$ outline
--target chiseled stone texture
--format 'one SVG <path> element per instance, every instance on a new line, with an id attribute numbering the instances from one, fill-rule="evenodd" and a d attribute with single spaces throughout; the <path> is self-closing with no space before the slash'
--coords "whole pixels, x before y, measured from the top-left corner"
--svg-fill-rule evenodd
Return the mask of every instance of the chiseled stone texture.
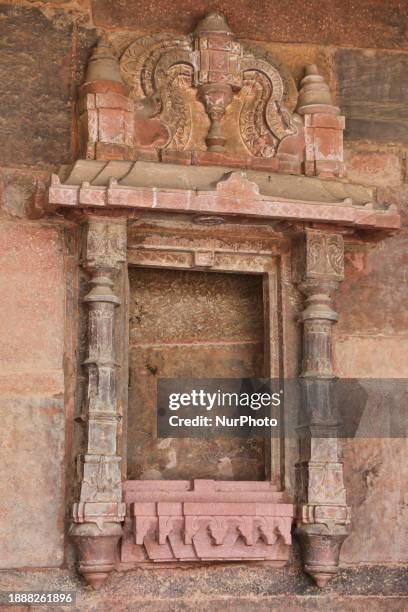
<path id="1" fill-rule="evenodd" d="M 382 142 L 408 142 L 408 63 L 406 54 L 381 52 L 370 50 L 338 49 L 335 54 L 335 68 L 337 76 L 337 102 L 346 118 L 346 126 L 345 137 L 355 140 L 372 140 Z"/>
<path id="2" fill-rule="evenodd" d="M 403 177 L 402 156 L 400 151 L 396 150 L 383 150 L 379 149 L 378 145 L 372 145 L 371 148 L 366 147 L 362 148 L 353 148 L 345 147 L 344 155 L 347 172 L 347 177 L 349 181 L 367 185 L 371 187 L 375 186 L 380 187 L 393 187 L 399 184 Z"/>
<path id="3" fill-rule="evenodd" d="M 279 611 L 322 610 L 330 612 L 386 610 L 405 612 L 408 602 L 405 570 L 401 567 L 359 567 L 343 569 L 324 590 L 319 590 L 299 568 L 287 567 L 280 569 L 259 566 L 246 567 L 238 563 L 234 566 L 209 566 L 205 568 L 173 569 L 138 570 L 118 575 L 114 571 L 101 590 L 96 592 L 84 586 L 73 573 L 65 570 L 36 572 L 0 572 L 0 590 L 15 588 L 22 590 L 75 590 L 77 599 L 75 608 L 54 607 L 54 610 L 61 610 L 119 612 L 131 610 L 138 610 L 171 612 L 204 610 L 215 611 L 221 610 L 266 611 L 274 610 Z"/>
<path id="4" fill-rule="evenodd" d="M 334 330 L 335 337 L 341 339 L 344 335 L 363 336 L 379 334 L 383 337 L 388 334 L 408 337 L 408 311 L 403 306 L 407 289 L 408 267 L 408 233 L 402 232 L 396 235 L 375 243 L 360 243 L 354 242 L 346 246 L 345 261 L 345 279 L 340 285 L 335 295 L 334 302 L 336 311 L 340 313 L 340 319 Z M 339 359 L 338 366 L 359 370 L 359 365 Z M 402 367 L 401 363 L 397 362 L 398 368 Z M 375 359 L 375 355 L 366 357 Z M 363 375 L 356 371 L 356 376 Z"/>
<path id="5" fill-rule="evenodd" d="M 15 219 L 29 217 L 37 217 L 42 215 L 42 210 L 45 192 L 45 186 L 49 178 L 48 171 L 41 171 L 27 170 L 19 168 L 0 168 L 0 208 L 2 216 Z"/>
<path id="6" fill-rule="evenodd" d="M 68 17 L 62 12 L 56 20 L 49 20 L 40 10 L 17 6 L 1 5 L 0 10 L 0 36 L 2 41 L 0 52 L 0 80 L 6 88 L 2 100 L 0 130 L 2 145 L 0 156 L 3 163 L 24 163 L 68 161 L 71 126 L 70 94 L 71 34 L 72 26 Z"/>
<path id="7" fill-rule="evenodd" d="M 348 496 L 348 502 L 352 508 L 352 522 L 353 528 L 350 535 L 344 542 L 341 553 L 341 562 L 346 563 L 389 563 L 408 562 L 408 540 L 406 536 L 408 531 L 408 477 L 406 466 L 406 459 L 408 451 L 408 439 L 383 439 L 367 438 L 342 440 L 342 459 L 344 463 L 345 484 Z"/>
<path id="8" fill-rule="evenodd" d="M 129 276 L 130 284 L 130 357 L 129 361 L 130 379 L 127 437 L 128 441 L 127 460 L 128 479 L 144 479 L 156 476 L 167 479 L 204 478 L 247 480 L 263 479 L 265 458 L 263 441 L 258 439 L 247 440 L 230 438 L 198 439 L 179 438 L 158 440 L 155 435 L 156 425 L 155 401 L 158 378 L 194 378 L 198 372 L 201 378 L 235 378 L 263 375 L 263 306 L 262 279 L 258 276 L 183 271 L 131 268 Z M 175 303 L 177 308 L 169 315 Z"/>
<path id="9" fill-rule="evenodd" d="M 4 435 L 0 447 L 1 478 L 0 491 L 0 567 L 5 568 L 59 566 L 63 560 L 64 480 L 65 476 L 64 459 L 63 353 L 64 345 L 64 276 L 63 241 L 59 229 L 37 223 L 6 222 L 0 223 L 0 290 L 2 297 L 0 305 L 0 416 Z"/>
<path id="10" fill-rule="evenodd" d="M 355 243 L 347 245 L 345 265 L 345 279 L 338 289 L 335 299 L 335 308 L 340 314 L 340 319 L 334 330 L 335 373 L 342 378 L 361 378 L 360 384 L 364 387 L 364 379 L 399 378 L 408 378 L 408 320 L 404 304 L 407 285 L 408 260 L 407 251 L 407 234 L 405 228 L 400 234 L 373 244 Z M 344 542 L 341 553 L 341 562 L 349 564 L 368 563 L 403 563 L 408 561 L 407 538 L 401 534 L 408 533 L 408 501 L 406 494 L 408 487 L 408 477 L 404 458 L 408 451 L 406 439 L 374 438 L 364 438 L 351 440 L 342 440 L 341 444 L 348 501 L 352 509 L 352 528 L 350 536 Z M 368 400 L 368 408 L 363 415 L 364 425 L 370 427 L 369 419 L 380 407 Z M 397 188 L 393 194 L 395 200 L 388 200 L 389 190 L 384 190 L 385 199 L 392 203 L 403 204 L 402 191 Z M 378 181 L 387 181 L 387 173 L 378 168 Z M 359 179 L 365 170 L 358 164 L 354 168 Z M 392 176 L 392 162 L 385 165 Z"/>
<path id="11" fill-rule="evenodd" d="M 95 39 L 94 31 L 82 27 L 74 28 L 72 15 L 68 12 L 54 11 L 46 13 L 35 7 L 0 4 L 0 78 L 3 88 L 0 110 L 0 137 L 2 144 L 0 152 L 0 162 L 6 164 L 57 164 L 71 161 L 73 141 L 73 97 L 76 93 L 74 85 L 80 83 L 86 58 Z"/>
<path id="12" fill-rule="evenodd" d="M 375 47 L 398 49 L 407 47 L 406 29 L 408 18 L 404 0 L 389 0 L 386 4 L 381 0 L 360 0 L 354 3 L 346 2 L 332 2 L 328 0 L 296 0 L 285 4 L 263 0 L 256 2 L 249 0 L 237 0 L 232 3 L 228 0 L 220 0 L 210 3 L 205 0 L 181 0 L 171 3 L 164 0 L 129 0 L 125 2 L 118 2 L 114 0 L 92 0 L 92 11 L 95 25 L 102 27 L 112 27 L 154 31 L 170 30 L 185 33 L 189 33 L 206 13 L 212 10 L 218 10 L 225 14 L 231 27 L 239 37 L 281 42 L 326 44 L 331 45 Z"/>
<path id="13" fill-rule="evenodd" d="M 260 46 L 268 51 L 288 68 L 298 87 L 300 86 L 300 81 L 305 75 L 305 65 L 314 64 L 318 66 L 319 72 L 324 78 L 332 91 L 335 92 L 336 87 L 335 74 L 332 68 L 333 62 L 333 49 L 326 47 L 321 44 L 286 44 L 270 42 L 268 38 L 264 41 L 261 41 L 255 45 Z"/>
<path id="14" fill-rule="evenodd" d="M 0 462 L 2 467 L 0 481 L 0 539 L 1 545 L 0 568 L 41 567 L 52 567 L 59 566 L 63 563 L 64 511 L 64 410 L 62 397 L 46 398 L 22 398 L 1 396 L 0 401 L 0 421 L 4 432 L 9 432 L 0 447 Z"/>
<path id="15" fill-rule="evenodd" d="M 64 340 L 64 283 L 63 237 L 59 229 L 51 226 L 41 225 L 37 223 L 27 224 L 5 222 L 0 225 L 0 259 L 2 299 L 0 303 L 0 335 L 2 339 L 0 355 L 1 374 L 8 372 L 54 372 L 62 369 Z"/>

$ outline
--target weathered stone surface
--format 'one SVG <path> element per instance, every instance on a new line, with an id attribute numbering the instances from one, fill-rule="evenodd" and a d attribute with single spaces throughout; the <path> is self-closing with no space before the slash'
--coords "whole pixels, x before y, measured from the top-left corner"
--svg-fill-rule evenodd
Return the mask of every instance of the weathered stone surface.
<path id="1" fill-rule="evenodd" d="M 352 335 L 334 336 L 334 347 L 333 345 L 336 375 L 345 378 L 403 378 L 408 377 L 408 335 L 388 335 L 360 334 L 356 333 Z"/>
<path id="2" fill-rule="evenodd" d="M 345 279 L 335 297 L 335 309 L 342 314 L 334 333 L 339 336 L 346 334 L 359 334 L 365 336 L 369 334 L 393 334 L 406 335 L 408 323 L 408 313 L 405 307 L 401 307 L 406 289 L 408 266 L 408 237 L 404 232 L 395 236 L 387 238 L 375 244 L 366 244 L 358 243 L 352 244 L 347 248 L 345 260 Z M 360 369 L 357 363 L 350 363 L 348 367 L 339 360 L 339 366 Z M 376 359 L 375 353 L 366 356 L 367 363 L 372 359 Z M 384 368 L 388 368 L 391 364 L 384 363 Z M 394 341 L 390 338 L 390 349 Z M 398 367 L 403 367 L 401 362 Z M 361 375 L 356 371 L 356 376 Z"/>
<path id="3" fill-rule="evenodd" d="M 64 288 L 62 240 L 57 230 L 49 226 L 4 222 L 0 226 L 1 311 L 0 322 L 1 345 L 0 406 L 3 433 L 2 456 L 1 511 L 0 529 L 2 544 L 1 567 L 47 567 L 60 565 L 63 559 L 64 471 L 64 415 L 62 399 L 64 388 L 62 364 L 63 356 L 64 314 Z"/>
<path id="4" fill-rule="evenodd" d="M 353 182 L 370 186 L 380 186 L 378 187 L 394 186 L 400 183 L 403 173 L 401 154 L 399 151 L 391 150 L 386 150 L 380 151 L 375 147 L 371 148 L 345 149 L 345 163 L 347 170 L 347 179 Z"/>
<path id="5" fill-rule="evenodd" d="M 99 593 L 84 587 L 74 572 L 67 570 L 47 570 L 40 572 L 2 572 L 0 578 L 2 590 L 18 589 L 23 590 L 75 590 L 77 594 L 76 610 L 96 612 L 101 609 L 114 612 L 132 609 L 169 612 L 203 609 L 210 610 L 230 609 L 231 611 L 260 609 L 266 612 L 272 610 L 289 610 L 295 612 L 302 610 L 320 610 L 340 612 L 369 612 L 373 610 L 405 612 L 408 601 L 406 593 L 406 568 L 377 566 L 343 568 L 325 591 L 318 590 L 305 575 L 301 574 L 298 568 L 288 567 L 281 569 L 268 567 L 235 565 L 227 567 L 211 567 L 168 570 L 169 568 L 129 572 L 122 574 L 113 573 Z"/>
<path id="6" fill-rule="evenodd" d="M 408 547 L 407 538 L 400 536 L 408 532 L 408 497 L 405 493 L 408 489 L 408 476 L 405 468 L 408 449 L 408 441 L 404 439 L 369 439 L 342 440 L 342 458 L 344 464 L 345 479 L 353 514 L 353 528 L 342 549 L 342 562 L 347 563 L 395 563 L 408 561 Z"/>
<path id="7" fill-rule="evenodd" d="M 21 399 L 2 396 L 0 403 L 0 416 L 3 432 L 8 432 L 0 447 L 1 460 L 0 507 L 0 537 L 1 545 L 0 568 L 37 567 L 53 567 L 61 565 L 63 561 L 64 507 L 64 414 L 62 398 L 31 398 Z"/>
<path id="8" fill-rule="evenodd" d="M 70 107 L 71 47 L 72 24 L 70 18 L 61 12 L 54 20 L 48 19 L 39 9 L 5 5 L 1 5 L 0 35 L 2 42 L 0 53 L 1 72 L 0 77 L 5 92 L 2 99 L 0 131 L 2 140 L 1 159 L 4 163 L 13 163 L 32 164 L 37 162 L 50 163 L 70 159 L 69 149 L 70 145 L 72 112 Z"/>
<path id="9" fill-rule="evenodd" d="M 324 597 L 320 598 L 316 597 L 280 596 L 266 596 L 250 598 L 243 597 L 219 598 L 213 596 L 206 598 L 201 597 L 194 599 L 183 597 L 173 601 L 159 601 L 143 599 L 132 600 L 133 605 L 142 612 L 195 612 L 198 606 L 203 607 L 207 610 L 225 610 L 229 612 L 251 612 L 255 610 L 262 612 L 279 612 L 283 609 L 287 612 L 298 612 L 302 610 L 317 610 L 322 609 L 336 612 L 370 612 L 374 609 L 379 612 L 387 612 L 392 605 L 393 612 L 406 612 L 407 599 L 403 597 L 378 598 L 372 597 L 362 598 L 358 596 L 336 598 Z M 106 598 L 102 599 L 105 612 L 126 612 L 129 608 L 129 599 L 113 597 L 109 602 Z M 40 606 L 39 612 L 47 612 L 47 609 Z M 97 610 L 90 604 L 92 608 L 82 608 L 82 610 L 90 609 Z M 57 610 L 64 610 L 67 608 L 53 608 Z M 14 607 L 10 612 L 16 611 Z"/>
<path id="10" fill-rule="evenodd" d="M 254 3 L 249 0 L 239 0 L 233 4 L 226 0 L 222 0 L 210 4 L 204 1 L 183 0 L 172 4 L 163 0 L 153 3 L 147 0 L 140 1 L 132 0 L 125 3 L 118 3 L 113 0 L 93 0 L 92 7 L 95 24 L 102 27 L 130 28 L 155 32 L 169 30 L 186 33 L 194 29 L 198 21 L 210 10 L 218 10 L 225 13 L 232 27 L 239 36 L 253 39 L 300 43 L 333 44 L 371 47 L 392 48 L 407 47 L 407 42 L 405 30 L 407 19 L 405 3 L 401 0 L 391 0 L 385 4 L 379 0 L 363 0 L 358 3 L 298 0 L 284 5 L 267 2 Z"/>
<path id="11" fill-rule="evenodd" d="M 335 54 L 335 68 L 337 75 L 337 102 L 346 117 L 346 126 L 345 137 L 353 140 L 366 139 L 384 142 L 408 142 L 408 64 L 406 55 L 382 52 L 339 49 Z"/>
<path id="12" fill-rule="evenodd" d="M 73 66 L 75 71 L 74 82 L 75 85 L 79 85 L 83 83 L 87 65 L 89 59 L 94 46 L 97 42 L 98 36 L 96 29 L 87 20 L 82 14 L 78 19 L 78 23 L 76 24 L 75 39 L 75 52 L 76 54 L 73 62 Z M 89 5 L 89 0 L 84 1 Z"/>
<path id="13" fill-rule="evenodd" d="M 129 478 L 208 478 L 246 480 L 262 479 L 264 472 L 264 450 L 262 441 L 229 439 L 156 439 L 156 387 L 158 378 L 174 378 L 248 377 L 263 375 L 263 319 L 262 278 L 258 276 L 130 268 L 130 379 L 127 444 Z"/>
<path id="14" fill-rule="evenodd" d="M 36 217 L 41 216 L 46 187 L 45 186 L 49 178 L 49 174 L 45 171 L 29 171 L 16 168 L 0 168 L 0 207 L 3 215 L 13 218 Z"/>
<path id="15" fill-rule="evenodd" d="M 11 222 L 5 222 L 0 225 L 0 268 L 2 272 L 1 288 L 2 292 L 0 326 L 1 343 L 0 360 L 2 371 L 19 373 L 23 376 L 25 371 L 39 373 L 61 371 L 63 358 L 64 334 L 64 285 L 63 240 L 59 230 L 50 226 L 34 224 L 19 224 Z"/>
<path id="16" fill-rule="evenodd" d="M 140 343 L 165 344 L 203 342 L 226 342 L 262 341 L 263 325 L 262 280 L 260 276 L 219 274 L 211 272 L 189 272 L 183 271 L 138 269 L 132 268 L 130 272 L 132 293 L 131 302 L 131 328 L 130 339 L 131 345 Z M 172 316 L 168 318 L 170 311 Z"/>
<path id="17" fill-rule="evenodd" d="M 44 13 L 39 8 L 2 4 L 0 8 L 0 35 L 1 39 L 0 54 L 0 77 L 4 91 L 1 103 L 0 133 L 2 142 L 0 160 L 7 164 L 54 164 L 71 160 L 73 117 L 72 101 L 75 94 L 73 86 L 80 81 L 89 50 L 95 39 L 95 30 L 73 26 L 73 18 L 69 12 L 53 11 Z"/>
<path id="18" fill-rule="evenodd" d="M 402 159 L 402 163 L 404 179 L 403 183 L 399 183 L 385 187 L 378 188 L 377 191 L 378 201 L 387 205 L 394 204 L 399 209 L 401 217 L 401 223 L 404 235 L 407 230 L 408 224 L 408 172 L 407 174 L 408 166 L 408 158 L 406 153 L 404 158 Z"/>
<path id="19" fill-rule="evenodd" d="M 305 74 L 305 66 L 313 64 L 319 68 L 320 73 L 325 79 L 329 86 L 330 90 L 334 92 L 336 87 L 335 74 L 332 68 L 332 58 L 333 50 L 322 45 L 310 44 L 285 44 L 262 41 L 262 47 L 264 48 L 285 65 L 290 71 L 298 87 Z"/>

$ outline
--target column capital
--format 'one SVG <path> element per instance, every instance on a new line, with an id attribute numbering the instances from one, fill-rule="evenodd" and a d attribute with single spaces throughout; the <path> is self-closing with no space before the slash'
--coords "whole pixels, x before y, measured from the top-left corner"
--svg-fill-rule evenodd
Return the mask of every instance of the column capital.
<path id="1" fill-rule="evenodd" d="M 84 221 L 83 260 L 83 264 L 86 269 L 91 270 L 99 268 L 108 272 L 110 270 L 118 270 L 126 260 L 127 240 L 127 226 L 126 219 L 120 218 L 110 218 L 95 216 L 90 216 Z"/>
<path id="2" fill-rule="evenodd" d="M 306 289 L 310 286 L 318 285 L 318 283 L 338 283 L 344 279 L 344 243 L 342 234 L 324 229 L 319 229 L 305 228 L 304 232 L 297 238 L 294 250 L 293 275 L 294 280 L 300 287 L 303 293 L 302 286 Z"/>

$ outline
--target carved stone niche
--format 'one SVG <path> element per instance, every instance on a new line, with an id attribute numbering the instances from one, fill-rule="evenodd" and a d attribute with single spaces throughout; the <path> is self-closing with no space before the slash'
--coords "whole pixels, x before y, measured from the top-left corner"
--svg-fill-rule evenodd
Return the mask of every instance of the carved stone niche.
<path id="1" fill-rule="evenodd" d="M 192 36 L 153 35 L 134 41 L 118 60 L 107 43 L 101 40 L 92 57 L 78 103 L 82 158 L 53 176 L 48 195 L 49 208 L 83 225 L 84 242 L 80 260 L 90 284 L 84 301 L 88 311 L 87 353 L 83 363 L 88 383 L 79 420 L 85 429 L 86 446 L 78 459 L 78 494 L 73 509 L 72 536 L 78 547 L 80 572 L 97 589 L 110 573 L 149 564 L 244 560 L 283 564 L 289 559 L 293 518 L 303 553 L 305 569 L 321 587 L 337 572 L 341 545 L 351 527 L 335 430 L 336 422 L 331 403 L 331 384 L 334 378 L 330 332 L 338 317 L 331 307 L 331 298 L 344 275 L 344 237 L 354 233 L 378 240 L 401 227 L 397 208 L 378 204 L 374 189 L 349 183 L 343 178 L 342 135 L 344 121 L 315 65 L 307 68 L 299 93 L 289 72 L 266 52 L 237 42 L 222 15 L 212 13 L 199 23 Z M 190 478 L 173 480 L 126 480 L 126 443 L 122 436 L 127 407 L 125 387 L 129 344 L 127 340 L 128 266 L 262 275 L 265 312 L 265 375 L 272 378 L 302 375 L 302 418 L 299 424 L 299 454 L 296 468 L 283 439 L 268 441 L 264 480 L 247 482 Z M 301 318 L 304 354 L 298 359 L 295 321 L 295 284 L 306 299 Z M 231 236 L 239 237 L 238 244 L 230 245 Z"/>

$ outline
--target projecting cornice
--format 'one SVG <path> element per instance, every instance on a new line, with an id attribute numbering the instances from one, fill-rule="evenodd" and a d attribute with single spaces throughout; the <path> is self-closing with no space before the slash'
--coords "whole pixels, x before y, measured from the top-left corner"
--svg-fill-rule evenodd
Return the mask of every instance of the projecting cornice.
<path id="1" fill-rule="evenodd" d="M 382 207 L 375 202 L 374 191 L 366 187 L 339 180 L 252 171 L 242 172 L 229 168 L 218 167 L 199 167 L 147 162 L 126 162 L 78 161 L 71 167 L 63 167 L 59 175 L 53 175 L 49 193 L 49 204 L 54 207 L 64 207 L 78 209 L 96 208 L 106 210 L 121 209 L 124 215 L 140 211 L 154 210 L 171 213 L 182 213 L 218 215 L 223 218 L 233 216 L 275 220 L 303 221 L 388 230 L 397 230 L 400 226 L 400 217 L 395 206 Z"/>

